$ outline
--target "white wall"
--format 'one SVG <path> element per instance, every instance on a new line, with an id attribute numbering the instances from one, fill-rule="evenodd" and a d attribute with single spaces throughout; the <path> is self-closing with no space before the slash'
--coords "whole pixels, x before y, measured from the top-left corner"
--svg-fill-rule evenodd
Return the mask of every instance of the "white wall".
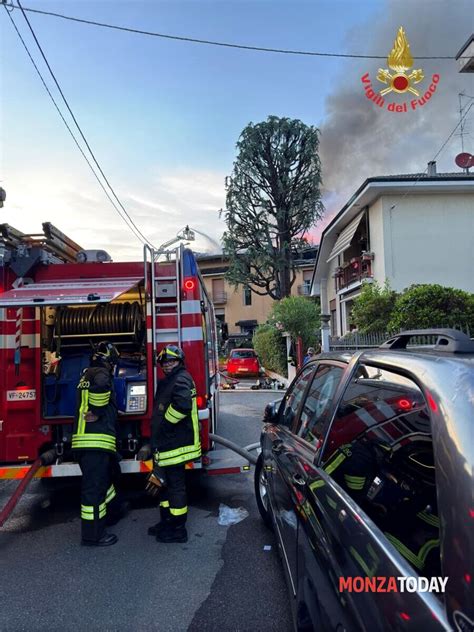
<path id="1" fill-rule="evenodd" d="M 370 244 L 376 255 L 374 265 L 377 272 L 376 279 L 383 283 L 385 277 L 389 278 L 392 289 L 400 291 L 414 283 L 436 283 L 474 292 L 474 194 L 458 194 L 451 192 L 447 194 L 442 193 L 400 196 L 382 196 L 381 201 L 383 209 L 384 274 L 379 273 L 378 264 L 379 242 Z M 374 234 L 379 240 L 377 219 L 374 220 Z M 374 206 L 374 218 L 377 218 L 377 213 Z M 371 220 L 371 240 L 372 238 L 372 218 Z"/>
<path id="2" fill-rule="evenodd" d="M 384 236 L 383 209 L 382 200 L 378 199 L 369 209 L 369 224 L 370 246 L 370 250 L 375 253 L 374 259 L 372 262 L 372 272 L 374 280 L 378 282 L 381 286 L 384 284 L 386 276 L 384 249 Z"/>

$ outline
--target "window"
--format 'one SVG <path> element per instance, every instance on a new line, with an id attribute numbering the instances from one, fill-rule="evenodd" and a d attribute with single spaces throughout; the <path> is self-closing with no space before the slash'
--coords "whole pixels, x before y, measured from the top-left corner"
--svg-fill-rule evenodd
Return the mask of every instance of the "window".
<path id="1" fill-rule="evenodd" d="M 309 367 L 304 369 L 297 379 L 289 393 L 285 398 L 283 402 L 284 407 L 282 421 L 287 427 L 291 427 L 294 421 L 305 390 L 313 371 L 313 367 Z"/>
<path id="2" fill-rule="evenodd" d="M 252 350 L 235 350 L 230 353 L 230 358 L 234 359 L 257 358 L 256 353 Z"/>
<path id="3" fill-rule="evenodd" d="M 325 425 L 329 420 L 329 414 L 333 407 L 333 398 L 343 372 L 343 368 L 332 365 L 320 365 L 317 370 L 308 391 L 301 414 L 298 435 L 316 447 L 319 447 Z"/>
<path id="4" fill-rule="evenodd" d="M 424 400 L 420 390 L 413 381 L 392 372 L 367 366 L 362 364 L 347 388 L 334 420 L 325 449 L 325 459 L 330 458 L 338 448 L 354 440 L 361 434 L 378 437 L 379 442 L 389 444 L 410 432 L 430 434 L 430 425 Z M 409 417 L 410 423 L 406 424 Z"/>
<path id="5" fill-rule="evenodd" d="M 387 539 L 413 567 L 415 571 L 427 576 L 440 574 L 439 541 L 439 523 L 437 511 L 435 472 L 429 413 L 422 392 L 413 381 L 388 370 L 361 365 L 347 388 L 332 425 L 324 448 L 323 467 L 364 510 L 384 533 Z"/>
<path id="6" fill-rule="evenodd" d="M 252 304 L 252 293 L 249 287 L 245 287 L 243 291 L 243 298 L 244 306 L 251 306 Z"/>

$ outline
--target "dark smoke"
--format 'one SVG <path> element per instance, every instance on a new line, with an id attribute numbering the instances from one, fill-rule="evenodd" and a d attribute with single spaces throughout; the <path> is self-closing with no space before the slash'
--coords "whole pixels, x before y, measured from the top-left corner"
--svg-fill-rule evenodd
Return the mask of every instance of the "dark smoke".
<path id="1" fill-rule="evenodd" d="M 341 76 L 334 80 L 339 87 L 326 101 L 326 117 L 321 126 L 321 139 L 320 152 L 323 174 L 323 192 L 326 209 L 325 224 L 348 200 L 366 178 L 381 175 L 422 172 L 437 152 L 459 120 L 459 91 L 474 96 L 474 74 L 459 74 L 458 62 L 449 60 L 417 60 L 416 56 L 455 56 L 474 30 L 474 14 L 471 0 L 404 1 L 392 0 L 387 3 L 387 11 L 375 22 L 353 32 L 347 37 L 347 49 L 367 54 L 389 54 L 399 27 L 404 26 L 414 60 L 414 68 L 422 68 L 426 78 L 417 86 L 422 94 L 428 88 L 433 74 L 437 73 L 441 76 L 436 92 L 424 107 L 405 113 L 393 113 L 378 107 L 365 96 L 361 77 L 368 71 L 376 93 L 385 86 L 375 79 L 379 67 L 388 68 L 386 60 L 372 60 L 348 61 Z M 459 171 L 453 159 L 461 150 L 460 136 L 454 136 L 437 159 L 438 171 Z M 469 114 L 465 129 L 472 133 L 464 138 L 465 150 L 474 153 L 474 105 Z M 415 97 L 407 93 L 398 97 L 386 96 L 384 101 L 409 101 Z"/>

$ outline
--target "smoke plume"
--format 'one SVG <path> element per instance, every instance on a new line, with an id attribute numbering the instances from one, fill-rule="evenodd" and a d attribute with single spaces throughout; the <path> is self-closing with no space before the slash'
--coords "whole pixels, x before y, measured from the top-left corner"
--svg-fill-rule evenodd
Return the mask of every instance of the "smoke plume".
<path id="1" fill-rule="evenodd" d="M 378 68 L 388 68 L 386 59 L 348 61 L 343 75 L 335 78 L 336 89 L 326 100 L 326 117 L 321 126 L 321 139 L 320 152 L 323 175 L 323 197 L 326 208 L 325 224 L 339 211 L 366 178 L 381 175 L 423 172 L 440 148 L 460 119 L 458 93 L 463 92 L 474 97 L 474 74 L 459 74 L 456 60 L 418 60 L 420 56 L 455 56 L 474 30 L 474 20 L 471 1 L 433 0 L 429 2 L 389 0 L 386 11 L 378 20 L 350 33 L 347 39 L 347 49 L 365 54 L 388 55 L 391 50 L 399 27 L 404 26 L 414 60 L 414 68 L 422 68 L 425 78 L 417 87 L 422 95 L 429 87 L 433 73 L 440 74 L 440 80 L 435 93 L 427 104 L 415 110 L 401 113 L 390 112 L 377 106 L 366 97 L 361 77 L 368 72 L 375 93 L 385 86 L 376 79 Z M 461 150 L 461 139 L 455 134 L 437 159 L 437 171 L 459 171 L 453 159 Z M 387 95 L 384 102 L 408 102 L 415 97 L 409 93 L 395 96 Z M 474 153 L 474 134 L 464 136 L 464 150 Z M 466 119 L 465 132 L 473 132 L 474 105 Z M 463 99 L 464 106 L 469 104 L 468 99 Z"/>

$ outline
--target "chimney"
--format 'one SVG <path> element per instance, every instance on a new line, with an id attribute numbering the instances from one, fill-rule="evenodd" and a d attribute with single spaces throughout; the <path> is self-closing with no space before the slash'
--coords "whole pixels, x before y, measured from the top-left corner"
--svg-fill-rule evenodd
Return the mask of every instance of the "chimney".
<path id="1" fill-rule="evenodd" d="M 429 162 L 428 163 L 428 170 L 427 175 L 430 176 L 437 176 L 436 161 L 431 161 Z"/>

